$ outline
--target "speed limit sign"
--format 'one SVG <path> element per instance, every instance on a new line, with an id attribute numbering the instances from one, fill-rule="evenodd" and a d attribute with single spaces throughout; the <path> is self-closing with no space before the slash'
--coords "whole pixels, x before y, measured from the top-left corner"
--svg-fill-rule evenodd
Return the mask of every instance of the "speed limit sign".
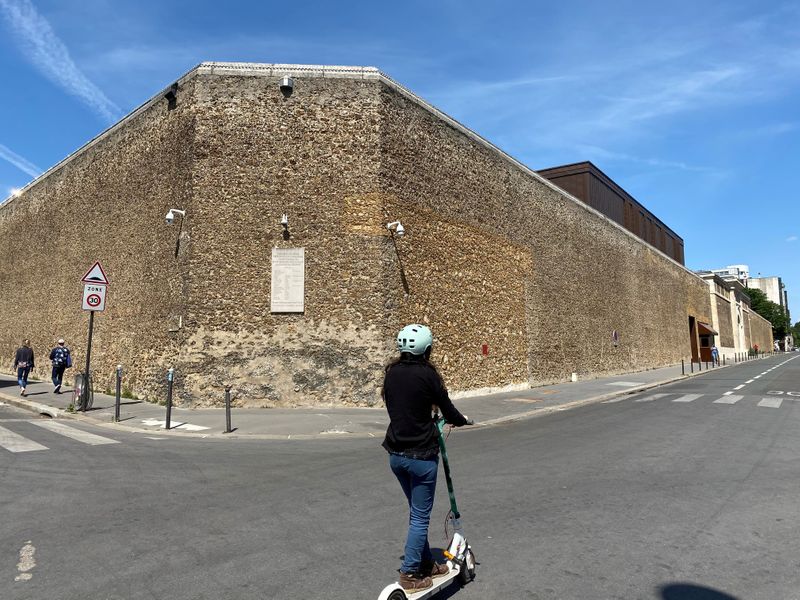
<path id="1" fill-rule="evenodd" d="M 88 284 L 84 285 L 83 304 L 83 310 L 92 311 L 103 311 L 105 307 L 106 285 Z"/>

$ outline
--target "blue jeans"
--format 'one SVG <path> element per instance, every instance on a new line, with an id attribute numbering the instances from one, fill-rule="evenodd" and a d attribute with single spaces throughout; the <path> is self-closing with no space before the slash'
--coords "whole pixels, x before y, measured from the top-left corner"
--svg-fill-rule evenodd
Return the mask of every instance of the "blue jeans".
<path id="1" fill-rule="evenodd" d="M 67 366 L 63 365 L 57 366 L 55 364 L 52 368 L 52 379 L 54 387 L 58 387 L 62 385 L 63 375 Z"/>
<path id="2" fill-rule="evenodd" d="M 26 367 L 24 368 L 18 368 L 18 383 L 19 387 L 23 388 L 27 387 L 28 376 L 31 370 L 31 367 Z"/>
<path id="3" fill-rule="evenodd" d="M 438 457 L 428 460 L 421 460 L 390 454 L 389 462 L 391 469 L 399 481 L 408 501 L 410 511 L 408 532 L 403 561 L 400 571 L 404 573 L 415 573 L 419 571 L 421 563 L 430 563 L 433 559 L 427 537 L 431 511 L 433 506 L 438 469 Z"/>

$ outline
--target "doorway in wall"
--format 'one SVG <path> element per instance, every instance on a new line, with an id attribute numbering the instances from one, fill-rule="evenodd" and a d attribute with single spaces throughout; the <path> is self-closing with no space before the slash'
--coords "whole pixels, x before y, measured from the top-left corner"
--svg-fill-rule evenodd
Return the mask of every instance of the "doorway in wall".
<path id="1" fill-rule="evenodd" d="M 691 316 L 688 317 L 689 323 L 689 331 L 691 348 L 692 362 L 700 362 L 700 357 L 698 343 L 697 329 L 695 317 Z"/>

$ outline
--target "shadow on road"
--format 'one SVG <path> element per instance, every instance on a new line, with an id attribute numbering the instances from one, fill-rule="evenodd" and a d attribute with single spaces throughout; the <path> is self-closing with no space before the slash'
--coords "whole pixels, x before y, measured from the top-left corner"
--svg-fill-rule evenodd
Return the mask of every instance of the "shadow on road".
<path id="1" fill-rule="evenodd" d="M 738 600 L 737 598 L 726 593 L 703 586 L 696 585 L 688 583 L 677 583 L 663 586 L 660 590 L 662 600 Z"/>

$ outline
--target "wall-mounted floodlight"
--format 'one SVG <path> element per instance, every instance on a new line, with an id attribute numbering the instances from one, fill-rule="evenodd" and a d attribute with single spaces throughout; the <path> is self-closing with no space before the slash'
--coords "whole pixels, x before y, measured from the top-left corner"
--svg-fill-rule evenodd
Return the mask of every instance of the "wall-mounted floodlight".
<path id="1" fill-rule="evenodd" d="M 166 223 L 171 225 L 174 221 L 176 213 L 183 217 L 187 214 L 185 210 L 175 209 L 174 208 L 169 210 L 165 217 Z"/>
<path id="2" fill-rule="evenodd" d="M 387 224 L 387 229 L 390 231 L 395 233 L 398 237 L 403 237 L 405 230 L 400 221 L 395 221 Z"/>
<path id="3" fill-rule="evenodd" d="M 288 229 L 288 216 L 287 214 L 283 214 L 281 220 L 281 224 L 284 229 Z"/>

